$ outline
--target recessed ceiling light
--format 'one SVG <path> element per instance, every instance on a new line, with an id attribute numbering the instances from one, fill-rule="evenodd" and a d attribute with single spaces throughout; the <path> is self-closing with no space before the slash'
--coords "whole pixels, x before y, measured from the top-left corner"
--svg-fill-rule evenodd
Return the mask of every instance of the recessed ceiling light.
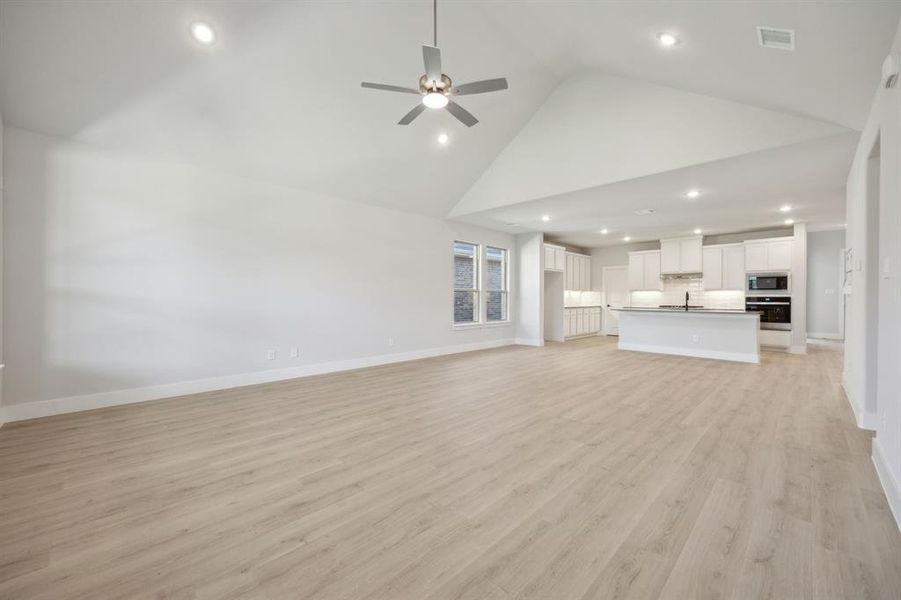
<path id="1" fill-rule="evenodd" d="M 640 209 L 635 211 L 635 214 L 645 216 L 651 215 L 655 213 L 655 209 L 651 208 L 643 208 L 645 209 Z"/>
<path id="2" fill-rule="evenodd" d="M 625 236 L 623 239 L 624 242 L 628 242 L 631 241 L 631 237 L 629 236 Z"/>
<path id="3" fill-rule="evenodd" d="M 449 139 L 448 135 L 445 133 L 441 133 L 437 138 L 438 143 L 443 145 L 448 143 Z"/>
<path id="4" fill-rule="evenodd" d="M 445 94 L 437 92 L 431 92 L 426 94 L 422 97 L 422 101 L 425 106 L 431 109 L 437 109 L 444 108 L 448 103 L 448 98 Z"/>
<path id="5" fill-rule="evenodd" d="M 692 199 L 696 198 L 700 196 L 700 191 L 697 189 L 691 189 L 685 193 L 685 197 Z"/>
<path id="6" fill-rule="evenodd" d="M 607 235 L 608 233 L 608 229 L 604 228 L 600 230 L 600 233 L 603 235 Z"/>
<path id="7" fill-rule="evenodd" d="M 790 225 L 794 224 L 794 219 L 789 219 L 791 218 L 787 219 L 784 222 L 785 225 Z"/>
<path id="8" fill-rule="evenodd" d="M 701 234 L 702 233 L 702 229 L 698 228 L 695 228 L 693 232 L 694 232 L 695 235 Z"/>
<path id="9" fill-rule="evenodd" d="M 782 205 L 779 210 L 784 213 L 790 212 L 792 209 L 793 208 L 789 205 Z"/>
<path id="10" fill-rule="evenodd" d="M 665 47 L 672 47 L 678 44 L 680 40 L 673 34 L 668 32 L 661 32 L 657 34 L 657 38 L 660 44 Z"/>
<path id="11" fill-rule="evenodd" d="M 202 22 L 195 22 L 191 24 L 190 29 L 192 35 L 196 41 L 204 45 L 210 45 L 214 43 L 216 38 L 215 32 L 209 24 Z"/>
<path id="12" fill-rule="evenodd" d="M 550 219 L 549 215 L 543 215 L 541 218 L 542 221 L 544 222 L 548 222 Z"/>

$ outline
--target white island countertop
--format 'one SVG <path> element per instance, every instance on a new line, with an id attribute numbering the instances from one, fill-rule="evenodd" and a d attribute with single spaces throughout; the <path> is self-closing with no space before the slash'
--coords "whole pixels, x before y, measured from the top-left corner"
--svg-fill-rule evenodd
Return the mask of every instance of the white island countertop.
<path id="1" fill-rule="evenodd" d="M 613 309 L 619 313 L 619 348 L 624 350 L 698 357 L 742 362 L 759 363 L 759 312 L 736 309 L 672 308 L 640 307 L 624 307 Z"/>

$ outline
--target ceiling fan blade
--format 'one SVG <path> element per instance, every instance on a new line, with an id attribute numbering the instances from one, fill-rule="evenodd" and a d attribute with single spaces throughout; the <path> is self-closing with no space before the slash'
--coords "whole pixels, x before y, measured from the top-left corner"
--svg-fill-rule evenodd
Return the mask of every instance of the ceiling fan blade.
<path id="1" fill-rule="evenodd" d="M 426 106 L 420 102 L 419 104 L 406 114 L 398 123 L 400 125 L 407 125 L 411 122 L 417 117 L 425 110 Z"/>
<path id="2" fill-rule="evenodd" d="M 406 93 L 419 94 L 422 92 L 415 89 L 387 84 L 383 84 L 367 82 L 362 82 L 361 86 L 365 88 L 377 89 L 381 90 Z"/>
<path id="3" fill-rule="evenodd" d="M 496 79 L 484 80 L 463 84 L 454 88 L 451 92 L 456 95 L 469 95 L 504 90 L 508 88 L 507 80 L 504 78 L 498 78 Z"/>
<path id="4" fill-rule="evenodd" d="M 422 48 L 423 52 L 423 56 L 426 75 L 429 82 L 441 82 L 442 69 L 440 51 L 438 47 L 424 45 Z"/>
<path id="5" fill-rule="evenodd" d="M 476 118 L 469 112 L 458 104 L 452 101 L 449 101 L 446 108 L 451 114 L 468 127 L 471 127 L 479 122 L 477 118 Z"/>

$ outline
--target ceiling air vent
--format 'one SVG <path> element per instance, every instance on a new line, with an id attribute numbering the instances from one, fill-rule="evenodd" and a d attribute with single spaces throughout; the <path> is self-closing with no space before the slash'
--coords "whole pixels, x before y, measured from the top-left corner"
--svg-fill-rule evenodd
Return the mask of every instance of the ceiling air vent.
<path id="1" fill-rule="evenodd" d="M 757 29 L 759 44 L 765 48 L 772 48 L 793 51 L 795 48 L 795 39 L 794 30 L 774 28 L 770 27 L 758 26 Z"/>

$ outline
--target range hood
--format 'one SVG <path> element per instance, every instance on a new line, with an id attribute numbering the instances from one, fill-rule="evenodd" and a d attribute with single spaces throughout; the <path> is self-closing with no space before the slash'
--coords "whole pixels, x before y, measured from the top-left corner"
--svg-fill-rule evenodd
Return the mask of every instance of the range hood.
<path id="1" fill-rule="evenodd" d="M 686 273 L 664 274 L 661 275 L 661 280 L 667 281 L 668 280 L 699 280 L 703 278 L 703 274 L 699 272 L 695 273 Z"/>

